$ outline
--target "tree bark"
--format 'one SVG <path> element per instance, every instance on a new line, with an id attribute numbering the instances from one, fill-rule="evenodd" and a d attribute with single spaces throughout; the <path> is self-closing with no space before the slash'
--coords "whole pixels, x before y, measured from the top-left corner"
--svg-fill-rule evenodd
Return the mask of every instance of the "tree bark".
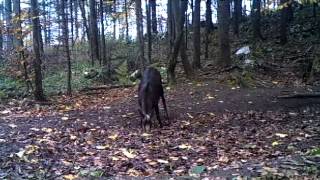
<path id="1" fill-rule="evenodd" d="M 232 65 L 231 64 L 230 50 L 229 37 L 229 32 L 230 12 L 230 1 L 228 0 L 218 0 L 218 25 L 219 45 L 220 49 L 219 54 L 218 65 L 219 65 L 223 67 Z"/>
<path id="2" fill-rule="evenodd" d="M 175 69 L 177 62 L 178 53 L 180 52 L 180 55 L 181 59 L 187 78 L 192 79 L 194 75 L 194 73 L 188 60 L 186 54 L 184 38 L 183 39 L 184 34 L 183 29 L 185 21 L 185 13 L 187 9 L 188 5 L 188 1 L 186 0 L 177 1 L 173 0 L 172 3 L 173 18 L 175 22 L 175 37 L 173 46 L 170 54 L 167 72 L 168 76 L 168 82 L 172 84 L 176 83 L 175 74 Z"/>
<path id="3" fill-rule="evenodd" d="M 156 4 L 156 0 L 149 0 L 151 8 L 152 20 L 152 31 L 155 35 L 156 34 L 158 33 L 157 26 L 157 19 Z"/>
<path id="4" fill-rule="evenodd" d="M 145 68 L 144 48 L 143 28 L 143 21 L 141 5 L 141 0 L 135 0 L 136 10 L 136 20 L 137 26 L 136 24 L 137 32 L 137 38 L 139 50 L 138 53 L 138 58 L 140 62 L 142 73 Z"/>
<path id="5" fill-rule="evenodd" d="M 12 26 L 12 1 L 10 0 L 5 0 L 5 14 L 6 24 L 7 36 L 6 47 L 9 51 L 10 50 L 13 48 L 13 43 Z"/>
<path id="6" fill-rule="evenodd" d="M 201 67 L 200 59 L 201 53 L 201 49 L 200 40 L 201 42 L 200 33 L 200 5 L 201 1 L 199 0 L 195 0 L 194 12 L 194 16 L 193 33 L 193 62 L 192 64 L 195 69 L 200 69 Z"/>
<path id="7" fill-rule="evenodd" d="M 96 4 L 95 0 L 91 0 L 89 1 L 90 11 L 90 38 L 91 54 L 91 62 L 93 66 L 96 60 L 97 61 L 100 63 L 101 66 L 101 61 L 99 57 L 99 46 L 98 35 L 97 18 Z"/>
<path id="8" fill-rule="evenodd" d="M 150 9 L 151 11 L 150 4 L 150 0 L 148 1 L 146 1 L 146 8 L 147 24 L 147 30 L 148 46 L 148 64 L 152 64 L 152 56 L 151 58 L 152 54 L 152 34 L 150 33 L 152 33 L 151 29 L 152 31 L 151 22 L 152 24 L 151 19 L 151 14 Z"/>
<path id="9" fill-rule="evenodd" d="M 100 0 L 100 12 L 101 34 L 101 54 L 102 62 L 103 66 L 107 66 L 108 64 L 106 54 L 106 45 L 105 34 L 104 30 L 105 26 L 104 25 L 103 10 L 104 10 L 103 5 L 103 0 Z"/>
<path id="10" fill-rule="evenodd" d="M 261 32 L 261 26 L 260 22 L 261 16 L 261 0 L 253 0 L 251 13 L 252 23 L 253 33 L 253 37 L 256 39 L 263 39 Z"/>
<path id="11" fill-rule="evenodd" d="M 282 6 L 283 6 L 281 10 L 280 29 L 280 44 L 284 45 L 285 44 L 287 43 L 287 34 L 288 18 L 288 10 L 287 3 L 290 1 L 286 0 L 281 0 L 281 2 L 280 2 Z"/>
<path id="12" fill-rule="evenodd" d="M 242 0 L 234 0 L 234 33 L 238 38 L 239 34 L 239 25 L 242 18 Z"/>
<path id="13" fill-rule="evenodd" d="M 206 18 L 206 23 L 207 29 L 208 27 L 211 32 L 214 28 L 212 18 L 212 7 L 211 9 L 212 0 L 206 0 L 206 10 L 205 14 Z"/>
<path id="14" fill-rule="evenodd" d="M 41 60 L 40 49 L 40 37 L 41 31 L 40 26 L 38 6 L 38 0 L 31 0 L 32 19 L 33 39 L 33 49 L 35 56 L 33 63 L 35 74 L 35 88 L 34 95 L 36 100 L 40 101 L 44 101 L 45 99 L 43 91 L 42 82 Z"/>
<path id="15" fill-rule="evenodd" d="M 73 48 L 74 44 L 74 25 L 73 10 L 74 12 L 73 7 L 74 9 L 73 4 L 73 0 L 69 0 L 70 15 L 70 22 L 71 36 L 71 45 Z"/>
<path id="16" fill-rule="evenodd" d="M 72 95 L 71 82 L 71 73 L 72 75 L 71 68 L 71 60 L 69 47 L 68 24 L 68 19 L 67 10 L 66 6 L 67 0 L 61 0 L 61 7 L 60 12 L 61 10 L 62 24 L 63 44 L 65 53 L 67 60 L 67 93 L 70 97 Z"/>
<path id="17" fill-rule="evenodd" d="M 117 4 L 116 6 L 117 2 L 118 1 L 114 0 L 113 9 L 113 21 L 112 19 L 113 23 L 113 38 L 116 39 L 116 23 L 117 17 L 116 19 L 117 8 Z"/>
<path id="18" fill-rule="evenodd" d="M 80 9 L 83 22 L 83 26 L 85 27 L 85 31 L 87 38 L 88 42 L 90 41 L 90 37 L 89 28 L 87 22 L 85 7 L 85 0 L 79 0 L 78 3 L 79 1 L 79 5 Z M 90 49 L 90 56 L 92 56 L 91 53 L 92 53 Z"/>
<path id="19" fill-rule="evenodd" d="M 13 37 L 14 37 L 13 41 L 15 50 L 19 53 L 19 58 L 22 59 L 23 53 L 23 40 L 22 35 L 21 18 L 21 13 L 20 0 L 14 0 L 13 3 L 14 19 L 15 19 L 13 24 L 14 32 L 16 32 Z"/>
<path id="20" fill-rule="evenodd" d="M 129 43 L 129 30 L 128 15 L 128 5 L 127 0 L 124 0 L 125 5 L 124 3 L 125 9 L 125 17 L 126 31 L 126 42 Z"/>

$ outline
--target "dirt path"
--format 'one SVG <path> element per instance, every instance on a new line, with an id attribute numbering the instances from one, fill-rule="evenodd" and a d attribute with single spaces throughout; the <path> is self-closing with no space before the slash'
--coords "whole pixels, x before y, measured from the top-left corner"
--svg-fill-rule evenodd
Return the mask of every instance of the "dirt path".
<path id="1" fill-rule="evenodd" d="M 184 84 L 166 92 L 171 124 L 162 129 L 156 128 L 149 134 L 144 134 L 140 132 L 135 93 L 135 88 L 131 88 L 112 92 L 106 91 L 88 97 L 91 101 L 86 108 L 59 110 L 53 108 L 45 113 L 40 110 L 27 116 L 25 111 L 18 111 L 3 115 L 0 120 L 0 177 L 25 177 L 61 178 L 67 175 L 78 176 L 87 176 L 93 173 L 103 172 L 103 176 L 120 175 L 185 175 L 195 167 L 204 166 L 207 174 L 215 173 L 217 169 L 225 167 L 233 167 L 253 161 L 266 162 L 283 156 L 303 154 L 309 150 L 320 146 L 320 99 L 303 99 L 277 100 L 276 96 L 293 91 L 290 89 L 234 89 L 212 83 L 202 83 L 200 84 Z M 108 97 L 114 97 L 117 101 L 111 101 Z M 75 101 L 70 101 L 70 105 L 75 105 Z M 293 89 L 300 92 L 304 89 Z"/>

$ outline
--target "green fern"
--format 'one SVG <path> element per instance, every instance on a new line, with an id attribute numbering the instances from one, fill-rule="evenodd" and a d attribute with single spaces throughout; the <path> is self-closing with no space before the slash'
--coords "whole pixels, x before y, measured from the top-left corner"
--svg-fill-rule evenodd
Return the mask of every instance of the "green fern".
<path id="1" fill-rule="evenodd" d="M 123 85 L 127 85 L 132 84 L 134 83 L 130 80 L 130 76 L 128 70 L 127 61 L 125 61 L 115 70 L 117 74 L 118 75 L 116 75 L 119 82 L 119 84 Z"/>

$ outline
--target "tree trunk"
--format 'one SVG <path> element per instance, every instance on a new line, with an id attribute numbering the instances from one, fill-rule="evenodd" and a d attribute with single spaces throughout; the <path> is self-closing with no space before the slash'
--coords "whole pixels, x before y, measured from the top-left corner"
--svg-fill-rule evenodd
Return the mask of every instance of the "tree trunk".
<path id="1" fill-rule="evenodd" d="M 88 42 L 90 41 L 90 37 L 89 28 L 87 22 L 85 7 L 85 0 L 81 0 L 77 1 L 79 2 L 79 7 L 80 9 L 83 22 L 83 26 L 85 27 L 85 34 L 86 32 Z M 91 53 L 92 53 L 90 49 L 90 56 L 92 56 Z"/>
<path id="2" fill-rule="evenodd" d="M 47 25 L 48 20 L 47 19 L 46 3 L 45 0 L 42 0 L 41 4 L 42 6 L 42 13 L 41 13 L 43 17 L 42 17 L 44 22 L 42 26 L 44 37 L 44 42 L 46 46 L 48 44 Z"/>
<path id="3" fill-rule="evenodd" d="M 234 33 L 238 38 L 239 36 L 239 25 L 242 18 L 242 0 L 234 0 Z"/>
<path id="4" fill-rule="evenodd" d="M 206 10 L 205 14 L 206 18 L 206 26 L 209 28 L 210 32 L 214 29 L 212 18 L 212 7 L 211 9 L 212 0 L 206 0 Z"/>
<path id="5" fill-rule="evenodd" d="M 156 4 L 156 0 L 149 0 L 151 8 L 152 20 L 152 31 L 155 35 L 156 34 L 158 33 L 157 26 L 157 19 Z"/>
<path id="6" fill-rule="evenodd" d="M 101 34 L 101 54 L 102 62 L 103 66 L 107 66 L 108 64 L 106 54 L 106 44 L 104 28 L 105 28 L 104 25 L 103 10 L 104 10 L 103 5 L 103 0 L 100 0 L 100 12 Z"/>
<path id="7" fill-rule="evenodd" d="M 219 45 L 220 49 L 219 54 L 218 65 L 222 66 L 223 67 L 230 66 L 231 64 L 230 50 L 229 37 L 229 31 L 230 11 L 230 1 L 228 0 L 218 0 L 218 25 Z"/>
<path id="8" fill-rule="evenodd" d="M 31 0 L 32 19 L 33 39 L 33 49 L 35 56 L 33 63 L 35 74 L 35 88 L 34 95 L 36 100 L 40 101 L 44 101 L 45 99 L 43 91 L 42 82 L 41 60 L 40 49 L 40 39 L 41 33 L 39 17 L 38 6 L 38 0 Z"/>
<path id="9" fill-rule="evenodd" d="M 288 9 L 287 5 L 285 5 L 283 4 L 287 4 L 288 2 L 288 0 L 281 0 L 281 5 L 283 5 L 284 5 L 283 7 L 281 10 L 280 29 L 280 44 L 284 45 L 285 44 L 287 43 L 287 34 L 288 18 Z"/>
<path id="10" fill-rule="evenodd" d="M 61 0 L 61 7 L 60 11 L 61 11 L 62 22 L 62 26 L 63 44 L 65 53 L 67 60 L 67 69 L 68 67 L 67 74 L 67 93 L 70 97 L 72 95 L 71 82 L 71 60 L 69 47 L 68 30 L 68 18 L 66 4 L 67 0 Z"/>
<path id="11" fill-rule="evenodd" d="M 253 0 L 251 13 L 252 23 L 253 33 L 253 37 L 256 39 L 261 38 L 259 39 L 263 39 L 262 36 L 261 31 L 261 27 L 260 29 L 261 25 L 260 23 L 261 15 L 261 0 Z"/>
<path id="12" fill-rule="evenodd" d="M 5 0 L 5 15 L 7 30 L 7 34 L 6 47 L 9 51 L 10 50 L 13 48 L 13 43 L 12 26 L 12 1 L 10 0 Z"/>
<path id="13" fill-rule="evenodd" d="M 74 17 L 75 31 L 75 40 L 76 42 L 79 38 L 79 29 L 80 27 L 78 21 L 78 4 L 76 0 L 74 3 Z"/>
<path id="14" fill-rule="evenodd" d="M 73 10 L 73 0 L 69 0 L 70 12 L 70 22 L 71 36 L 71 45 L 73 48 L 74 44 L 74 25 Z"/>
<path id="15" fill-rule="evenodd" d="M 146 1 L 146 8 L 147 24 L 147 29 L 148 45 L 148 63 L 151 64 L 152 64 L 152 38 L 151 29 L 152 31 L 151 26 L 151 14 L 150 9 L 151 11 L 150 5 L 150 1 Z"/>
<path id="16" fill-rule="evenodd" d="M 125 4 L 124 3 L 125 9 L 125 17 L 126 31 L 126 42 L 129 43 L 129 30 L 128 15 L 128 5 L 127 0 L 124 0 Z"/>
<path id="17" fill-rule="evenodd" d="M 199 69 L 201 68 L 200 58 L 201 54 L 201 49 L 200 40 L 201 42 L 200 33 L 200 5 L 201 1 L 199 0 L 195 0 L 194 12 L 193 37 L 193 62 L 192 64 L 194 68 Z"/>
<path id="18" fill-rule="evenodd" d="M 144 48 L 143 28 L 143 21 L 141 5 L 141 0 L 135 0 L 136 10 L 136 20 L 137 26 L 136 24 L 137 32 L 137 38 L 139 50 L 138 55 L 139 58 L 138 58 L 141 64 L 141 70 L 144 70 L 145 68 Z"/>
<path id="19" fill-rule="evenodd" d="M 116 19 L 117 8 L 117 4 L 116 6 L 117 2 L 118 1 L 114 0 L 113 9 L 113 38 L 116 39 L 116 23 L 117 17 Z"/>
<path id="20" fill-rule="evenodd" d="M 184 35 L 183 30 L 184 25 L 185 21 L 185 13 L 187 9 L 188 5 L 188 1 L 187 0 L 177 1 L 173 0 L 172 3 L 172 8 L 173 18 L 175 21 L 175 37 L 173 46 L 170 54 L 167 72 L 168 76 L 168 82 L 172 84 L 176 83 L 175 74 L 175 69 L 177 62 L 178 53 L 180 52 L 180 55 L 181 59 L 187 78 L 188 78 L 192 79 L 194 74 L 193 70 L 188 60 L 186 55 L 185 44 L 183 36 Z"/>
<path id="21" fill-rule="evenodd" d="M 174 23 L 173 17 L 172 0 L 168 0 L 167 7 L 167 12 L 168 16 L 167 20 L 168 34 L 168 46 L 170 49 L 173 45 L 174 40 L 175 36 Z"/>
<path id="22" fill-rule="evenodd" d="M 23 40 L 22 35 L 21 18 L 21 13 L 20 0 L 14 0 L 13 3 L 14 18 L 15 20 L 13 24 L 14 32 L 14 40 L 13 38 L 14 46 L 15 50 L 19 53 L 19 59 L 22 59 L 23 53 Z"/>
<path id="23" fill-rule="evenodd" d="M 99 47 L 98 34 L 97 19 L 96 2 L 95 0 L 91 0 L 89 1 L 90 11 L 90 38 L 91 54 L 91 62 L 93 66 L 96 60 L 97 61 L 100 63 L 101 66 L 101 61 L 99 57 Z"/>

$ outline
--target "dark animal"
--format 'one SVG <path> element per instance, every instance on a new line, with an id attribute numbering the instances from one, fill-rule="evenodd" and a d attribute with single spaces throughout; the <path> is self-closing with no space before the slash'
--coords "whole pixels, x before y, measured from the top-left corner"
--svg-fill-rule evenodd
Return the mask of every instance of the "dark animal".
<path id="1" fill-rule="evenodd" d="M 159 113 L 159 108 L 158 104 L 161 97 L 163 104 L 164 108 L 166 117 L 166 119 L 168 119 L 168 115 L 164 94 L 161 77 L 160 72 L 154 68 L 150 67 L 144 71 L 138 90 L 139 112 L 141 116 L 141 125 L 143 129 L 148 131 L 151 127 L 152 126 L 152 122 L 151 120 L 153 116 L 154 111 L 156 112 L 156 116 L 159 122 L 161 128 L 162 127 L 163 127 L 162 121 L 161 121 Z"/>

